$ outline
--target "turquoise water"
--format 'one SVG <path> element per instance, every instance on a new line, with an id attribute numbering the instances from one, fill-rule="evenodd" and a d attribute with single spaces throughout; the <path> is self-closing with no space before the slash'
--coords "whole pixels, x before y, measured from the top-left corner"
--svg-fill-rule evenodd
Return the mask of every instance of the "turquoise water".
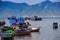
<path id="1" fill-rule="evenodd" d="M 36 28 L 41 27 L 40 32 L 32 33 L 31 34 L 31 35 L 26 36 L 14 37 L 14 40 L 60 40 L 60 19 L 58 18 L 55 18 L 51 19 L 42 19 L 42 21 L 30 21 L 31 26 L 28 27 L 38 27 Z M 53 30 L 52 26 L 53 28 L 53 22 L 57 22 L 58 24 L 58 29 L 57 30 Z"/>

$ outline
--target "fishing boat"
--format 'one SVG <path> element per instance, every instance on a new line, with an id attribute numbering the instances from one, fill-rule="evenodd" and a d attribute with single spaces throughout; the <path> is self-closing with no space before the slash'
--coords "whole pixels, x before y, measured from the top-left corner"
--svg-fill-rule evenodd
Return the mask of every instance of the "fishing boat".
<path id="1" fill-rule="evenodd" d="M 42 17 L 40 16 L 34 16 L 34 19 L 35 21 L 42 20 Z"/>
<path id="2" fill-rule="evenodd" d="M 15 30 L 14 32 L 14 36 L 19 36 L 30 35 L 30 30 Z"/>

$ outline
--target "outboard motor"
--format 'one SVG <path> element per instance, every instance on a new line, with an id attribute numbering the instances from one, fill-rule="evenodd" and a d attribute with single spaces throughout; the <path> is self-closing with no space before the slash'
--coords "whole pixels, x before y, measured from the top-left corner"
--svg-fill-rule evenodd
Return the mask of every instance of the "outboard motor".
<path id="1" fill-rule="evenodd" d="M 58 29 L 58 23 L 53 23 L 53 29 Z"/>

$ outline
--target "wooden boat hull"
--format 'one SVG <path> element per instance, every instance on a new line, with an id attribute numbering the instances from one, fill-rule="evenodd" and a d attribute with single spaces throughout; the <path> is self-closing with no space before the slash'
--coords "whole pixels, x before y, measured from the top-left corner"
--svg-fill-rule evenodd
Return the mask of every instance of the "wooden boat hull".
<path id="1" fill-rule="evenodd" d="M 30 32 L 14 32 L 14 36 L 19 36 L 30 35 Z"/>

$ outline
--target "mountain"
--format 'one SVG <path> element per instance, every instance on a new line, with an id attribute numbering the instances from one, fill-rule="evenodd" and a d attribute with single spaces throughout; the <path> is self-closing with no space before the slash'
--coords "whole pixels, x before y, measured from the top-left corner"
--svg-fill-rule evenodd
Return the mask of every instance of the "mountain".
<path id="1" fill-rule="evenodd" d="M 22 16 L 26 15 L 31 16 L 36 15 L 49 16 L 60 16 L 60 2 L 54 2 L 48 1 L 44 1 L 40 3 L 33 5 L 29 5 L 26 3 L 15 3 L 7 1 L 4 2 L 0 1 L 0 16 L 2 17 L 13 16 L 11 15 L 18 16 Z"/>
<path id="2" fill-rule="evenodd" d="M 5 16 L 13 15 L 17 15 L 18 13 L 18 15 L 23 13 L 23 10 L 28 7 L 29 7 L 29 5 L 25 3 L 21 3 L 19 4 L 11 2 L 5 1 L 7 2 L 0 2 L 0 14 L 7 15 Z"/>

